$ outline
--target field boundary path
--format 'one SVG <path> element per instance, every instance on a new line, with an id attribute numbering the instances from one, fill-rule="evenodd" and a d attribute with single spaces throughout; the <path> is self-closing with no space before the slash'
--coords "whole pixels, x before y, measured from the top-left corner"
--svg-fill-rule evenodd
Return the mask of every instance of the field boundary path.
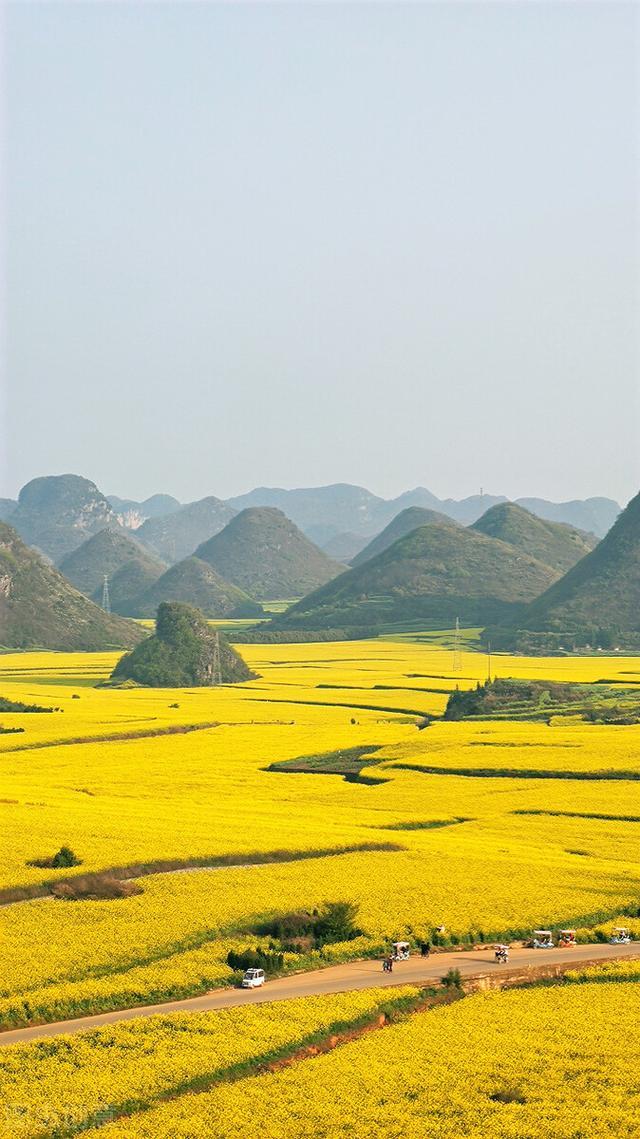
<path id="1" fill-rule="evenodd" d="M 563 971 L 574 965 L 596 964 L 616 960 L 640 960 L 640 941 L 616 946 L 600 943 L 579 945 L 571 949 L 538 950 L 519 948 L 511 949 L 509 964 L 502 965 L 495 962 L 492 947 L 475 950 L 435 953 L 427 958 L 413 956 L 407 961 L 395 964 L 391 974 L 382 971 L 381 961 L 374 959 L 361 960 L 273 979 L 260 989 L 221 988 L 195 997 L 148 1006 L 139 1006 L 58 1022 L 4 1031 L 0 1031 L 0 1046 L 26 1042 L 37 1039 L 99 1028 L 106 1025 L 152 1015 L 164 1015 L 175 1012 L 201 1012 L 252 1004 L 270 1003 L 295 998 L 406 984 L 425 986 L 439 982 L 449 969 L 458 969 L 464 981 L 478 988 L 534 981 L 536 977 Z"/>

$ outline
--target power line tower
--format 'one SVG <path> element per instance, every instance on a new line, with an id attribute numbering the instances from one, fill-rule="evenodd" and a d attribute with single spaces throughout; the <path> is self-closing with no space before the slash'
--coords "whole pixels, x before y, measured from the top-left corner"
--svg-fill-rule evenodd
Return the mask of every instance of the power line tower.
<path id="1" fill-rule="evenodd" d="M 111 607 L 109 590 L 108 579 L 108 575 L 104 574 L 103 579 L 102 604 L 103 611 L 109 614 L 111 613 Z"/>
<path id="2" fill-rule="evenodd" d="M 219 633 L 215 631 L 214 636 L 213 663 L 212 668 L 212 684 L 217 686 L 222 684 L 222 675 L 220 649 Z"/>
<path id="3" fill-rule="evenodd" d="M 462 665 L 461 650 L 460 625 L 459 618 L 456 618 L 453 651 L 453 671 L 460 671 Z"/>

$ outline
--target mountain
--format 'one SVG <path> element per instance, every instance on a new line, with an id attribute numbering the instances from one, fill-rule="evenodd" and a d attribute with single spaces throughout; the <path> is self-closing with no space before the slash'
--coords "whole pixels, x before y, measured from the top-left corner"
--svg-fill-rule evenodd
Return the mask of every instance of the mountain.
<path id="1" fill-rule="evenodd" d="M 12 499 L 4 498 L 0 498 L 0 521 L 8 521 L 13 513 L 17 505 L 17 501 Z"/>
<path id="2" fill-rule="evenodd" d="M 20 490 L 17 506 L 11 515 L 11 523 L 28 545 L 35 547 L 57 564 L 70 552 L 82 544 L 88 537 L 109 526 L 117 526 L 117 520 L 110 504 L 93 482 L 75 474 L 35 478 Z"/>
<path id="3" fill-rule="evenodd" d="M 5 523 L 0 523 L 0 645 L 23 650 L 37 648 L 64 651 L 104 651 L 135 646 L 146 635 L 135 623 L 105 613 L 74 588 L 60 573 L 35 551 L 26 546 L 16 531 Z"/>
<path id="4" fill-rule="evenodd" d="M 607 533 L 620 513 L 621 507 L 616 501 L 607 498 L 593 497 L 585 500 L 575 500 L 559 503 L 554 503 L 543 499 L 531 498 L 521 498 L 516 500 L 517 504 L 544 519 L 568 524 L 584 531 L 592 533 L 601 538 Z"/>
<path id="5" fill-rule="evenodd" d="M 252 507 L 271 507 L 278 508 L 301 529 L 310 536 L 310 528 L 314 527 L 313 540 L 320 541 L 328 540 L 339 533 L 351 530 L 357 533 L 372 535 L 379 529 L 378 520 L 380 510 L 385 501 L 364 488 L 347 484 L 334 484 L 329 486 L 287 490 L 280 488 L 257 488 L 249 493 L 227 500 L 237 512 Z"/>
<path id="6" fill-rule="evenodd" d="M 412 506 L 404 509 L 393 519 L 383 531 L 379 534 L 352 559 L 351 566 L 357 567 L 383 551 L 393 544 L 397 540 L 421 526 L 434 522 L 456 524 L 440 513 L 430 509 L 418 506 Z"/>
<path id="7" fill-rule="evenodd" d="M 519 618 L 518 628 L 522 630 L 555 632 L 561 635 L 566 632 L 584 632 L 590 642 L 596 629 L 612 631 L 614 641 L 619 637 L 624 642 L 629 634 L 640 644 L 640 493 L 629 504 L 600 543 L 561 578 L 528 606 Z"/>
<path id="8" fill-rule="evenodd" d="M 242 590 L 221 578 L 212 567 L 198 557 L 190 556 L 170 568 L 129 604 L 128 609 L 131 615 L 142 617 L 153 616 L 163 601 L 176 601 L 189 604 L 197 608 L 208 618 L 241 618 L 260 617 L 263 613 L 262 607 Z"/>
<path id="9" fill-rule="evenodd" d="M 230 646 L 223 635 L 211 630 L 201 613 L 189 606 L 175 602 L 160 604 L 157 615 L 155 634 L 148 638 L 131 653 L 122 657 L 111 674 L 115 681 L 133 680 L 142 685 L 171 688 L 212 686 L 221 683 L 236 683 L 252 679 L 253 675 L 237 651 Z"/>
<path id="10" fill-rule="evenodd" d="M 222 530 L 235 514 L 234 508 L 214 496 L 210 496 L 182 506 L 171 514 L 156 518 L 150 518 L 142 524 L 136 533 L 136 537 L 149 549 L 171 565 L 180 561 L 192 554 L 199 545 Z"/>
<path id="11" fill-rule="evenodd" d="M 535 516 L 521 506 L 507 502 L 492 507 L 473 524 L 471 529 L 513 545 L 548 565 L 562 574 L 593 549 L 597 543 L 595 536 L 578 530 L 563 523 L 552 523 Z"/>
<path id="12" fill-rule="evenodd" d="M 260 487 L 228 501 L 237 510 L 257 506 L 272 506 L 280 509 L 297 524 L 310 539 L 324 547 L 341 533 L 352 533 L 369 537 L 375 536 L 405 508 L 415 506 L 435 510 L 465 525 L 473 523 L 492 506 L 507 501 L 505 496 L 478 494 L 458 500 L 450 498 L 441 500 L 425 487 L 417 487 L 389 500 L 376 496 L 365 488 L 341 483 L 321 487 L 289 489 Z M 553 503 L 543 499 L 518 499 L 517 503 L 537 515 L 551 521 L 563 522 L 601 537 L 615 520 L 620 508 L 612 499 L 592 498 L 561 503 Z"/>
<path id="13" fill-rule="evenodd" d="M 180 509 L 181 503 L 169 494 L 156 494 L 141 502 L 134 500 L 120 498 L 114 495 L 106 495 L 107 499 L 113 508 L 120 523 L 130 529 L 136 529 L 140 526 L 149 518 L 161 517 L 175 512 Z"/>
<path id="14" fill-rule="evenodd" d="M 101 601 L 105 574 L 108 580 L 111 607 L 114 612 L 130 615 L 129 602 L 153 584 L 167 569 L 164 563 L 146 550 L 130 535 L 118 529 L 109 528 L 101 531 L 64 558 L 60 565 L 61 572 L 76 588 L 97 603 Z"/>
<path id="15" fill-rule="evenodd" d="M 483 624 L 517 610 L 544 590 L 558 576 L 551 568 L 509 545 L 468 528 L 437 522 L 413 530 L 382 552 L 306 597 L 273 622 L 274 628 L 341 628 L 363 625 L 373 627 L 386 622 L 418 620 L 450 626 L 458 616 L 464 624 Z"/>
<path id="16" fill-rule="evenodd" d="M 243 589 L 257 599 L 285 599 L 299 597 L 340 574 L 344 567 L 331 560 L 300 531 L 297 526 L 277 508 L 246 508 L 228 524 L 223 531 L 198 547 L 195 554 L 214 568 L 222 577 Z"/>
<path id="17" fill-rule="evenodd" d="M 368 544 L 365 536 L 348 532 L 334 535 L 328 539 L 325 543 L 317 542 L 329 557 L 341 563 L 346 564 L 360 552 Z"/>

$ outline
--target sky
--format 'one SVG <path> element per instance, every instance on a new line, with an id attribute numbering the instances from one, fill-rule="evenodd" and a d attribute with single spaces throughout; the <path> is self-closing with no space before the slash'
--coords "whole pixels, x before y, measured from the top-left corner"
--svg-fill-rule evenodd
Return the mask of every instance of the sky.
<path id="1" fill-rule="evenodd" d="M 33 476 L 74 471 L 94 480 L 104 492 L 140 499 L 165 491 L 186 502 L 212 493 L 226 498 L 257 485 L 293 487 L 352 481 L 387 497 L 419 484 L 446 498 L 484 492 L 558 500 L 604 494 L 625 503 L 638 489 L 640 408 L 639 9 L 633 2 L 345 3 L 19 2 L 4 8 L 4 457 L 0 493 L 11 497 Z"/>

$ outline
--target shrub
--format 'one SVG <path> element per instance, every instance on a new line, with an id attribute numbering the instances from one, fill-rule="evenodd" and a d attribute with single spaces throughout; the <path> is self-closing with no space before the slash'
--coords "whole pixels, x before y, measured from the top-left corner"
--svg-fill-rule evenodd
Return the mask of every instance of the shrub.
<path id="1" fill-rule="evenodd" d="M 446 988 L 451 989 L 462 990 L 462 979 L 460 971 L 458 968 L 450 968 L 446 974 L 442 978 L 442 983 Z"/>
<path id="2" fill-rule="evenodd" d="M 106 900 L 129 897 L 143 892 L 137 883 L 130 880 L 121 880 L 109 875 L 96 875 L 83 876 L 64 882 L 58 882 L 52 885 L 51 894 L 56 898 L 63 900 Z"/>
<path id="3" fill-rule="evenodd" d="M 52 868 L 66 868 L 80 865 L 81 861 L 68 846 L 62 846 L 54 856 L 51 861 Z"/>

